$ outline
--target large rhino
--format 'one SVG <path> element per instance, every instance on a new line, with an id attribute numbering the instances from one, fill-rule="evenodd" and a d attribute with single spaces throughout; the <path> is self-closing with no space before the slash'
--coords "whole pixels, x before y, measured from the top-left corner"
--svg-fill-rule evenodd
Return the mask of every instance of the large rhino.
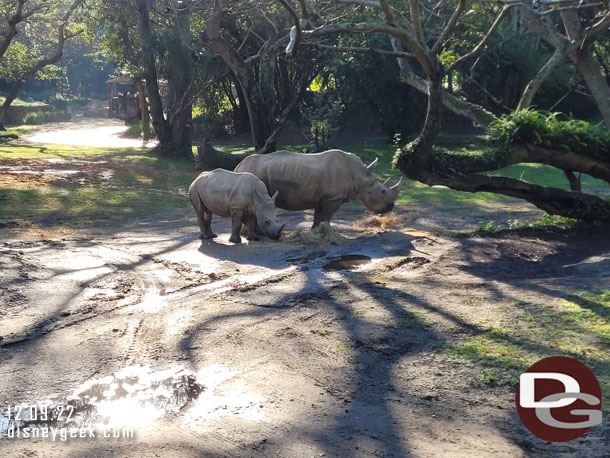
<path id="1" fill-rule="evenodd" d="M 213 214 L 221 216 L 232 216 L 232 233 L 229 241 L 235 243 L 241 243 L 240 232 L 243 223 L 247 227 L 247 240 L 258 240 L 255 234 L 255 226 L 258 226 L 263 234 L 273 239 L 279 238 L 284 226 L 279 224 L 276 217 L 276 210 L 275 201 L 278 196 L 277 191 L 273 197 L 269 197 L 265 184 L 255 176 L 249 173 L 235 173 L 220 169 L 216 169 L 210 172 L 202 172 L 189 187 L 189 196 L 196 213 L 201 231 L 201 239 L 208 239 L 216 237 L 211 228 L 211 222 Z"/>
<path id="2" fill-rule="evenodd" d="M 357 198 L 368 208 L 377 214 L 391 211 L 400 188 L 400 182 L 389 188 L 378 181 L 372 172 L 377 160 L 367 167 L 358 156 L 337 149 L 315 154 L 304 154 L 285 151 L 280 151 L 264 155 L 254 154 L 245 158 L 236 168 L 235 172 L 249 172 L 257 176 L 266 186 L 269 193 L 279 193 L 276 203 L 277 207 L 288 210 L 315 209 L 313 229 L 317 228 L 322 222 L 328 222 L 343 203 Z"/>

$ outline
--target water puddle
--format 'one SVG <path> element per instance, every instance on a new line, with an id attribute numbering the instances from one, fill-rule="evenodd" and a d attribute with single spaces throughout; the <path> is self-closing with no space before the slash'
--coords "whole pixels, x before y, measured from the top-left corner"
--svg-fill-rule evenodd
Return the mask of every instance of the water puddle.
<path id="1" fill-rule="evenodd" d="M 324 265 L 323 268 L 326 271 L 352 270 L 367 264 L 371 262 L 372 258 L 369 256 L 358 254 L 346 254 L 336 259 L 332 260 Z"/>
<path id="2" fill-rule="evenodd" d="M 121 370 L 114 375 L 88 381 L 80 387 L 64 403 L 53 403 L 48 401 L 30 406 L 24 406 L 23 410 L 13 409 L 10 419 L 5 411 L 0 417 L 0 438 L 10 433 L 10 428 L 41 427 L 70 427 L 117 428 L 125 426 L 134 427 L 146 425 L 171 412 L 177 412 L 199 397 L 206 388 L 198 382 L 195 374 L 182 368 L 176 368 L 154 372 L 144 366 L 131 366 Z"/>

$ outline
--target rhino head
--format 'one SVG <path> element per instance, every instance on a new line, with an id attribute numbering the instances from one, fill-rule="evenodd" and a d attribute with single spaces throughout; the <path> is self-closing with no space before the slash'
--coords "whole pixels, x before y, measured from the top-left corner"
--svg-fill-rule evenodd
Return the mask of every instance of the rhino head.
<path id="1" fill-rule="evenodd" d="M 275 201 L 279 193 L 276 191 L 273 197 L 270 197 L 266 194 L 263 195 L 255 189 L 253 202 L 258 225 L 263 234 L 272 239 L 278 239 L 285 225 L 278 222 L 276 214 L 277 209 L 275 205 Z"/>
<path id="2" fill-rule="evenodd" d="M 377 160 L 376 158 L 365 170 L 361 179 L 358 197 L 365 206 L 375 213 L 385 213 L 392 210 L 396 199 L 398 195 L 402 181 L 402 177 L 395 185 L 388 187 L 389 179 L 382 183 L 378 181 L 373 173 Z"/>

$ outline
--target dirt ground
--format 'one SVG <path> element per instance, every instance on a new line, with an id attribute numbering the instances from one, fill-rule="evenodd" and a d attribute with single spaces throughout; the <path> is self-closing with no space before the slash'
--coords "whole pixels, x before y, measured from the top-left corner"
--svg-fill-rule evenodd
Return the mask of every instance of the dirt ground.
<path id="1" fill-rule="evenodd" d="M 55 440 L 7 438 L 10 421 L 0 410 L 0 449 L 5 457 L 103 457 L 107 456 L 178 457 L 214 456 L 261 457 L 432 457 L 609 456 L 610 434 L 607 421 L 584 438 L 565 444 L 553 444 L 536 439 L 523 428 L 514 410 L 514 385 L 481 383 L 475 367 L 445 351 L 448 347 L 493 327 L 509 326 L 524 317 L 516 302 L 540 307 L 585 289 L 610 289 L 610 247 L 606 233 L 532 232 L 471 235 L 477 221 L 539 214 L 534 208 L 522 206 L 451 208 L 451 204 L 399 205 L 391 216 L 371 217 L 360 204 L 344 205 L 333 222 L 335 233 L 324 239 L 310 235 L 311 213 L 281 213 L 288 226 L 282 239 L 232 245 L 228 241 L 230 225 L 228 219 L 216 218 L 213 224 L 219 238 L 201 243 L 191 209 L 119 226 L 73 231 L 5 222 L 0 234 L 0 406 L 48 404 L 56 415 L 60 406 L 72 406 L 75 415 L 68 421 L 28 422 L 32 424 L 134 428 L 135 437 Z"/>

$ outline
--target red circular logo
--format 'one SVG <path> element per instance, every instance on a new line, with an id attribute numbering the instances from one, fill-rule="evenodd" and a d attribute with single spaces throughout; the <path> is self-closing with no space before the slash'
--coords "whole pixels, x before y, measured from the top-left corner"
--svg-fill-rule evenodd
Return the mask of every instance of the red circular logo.
<path id="1" fill-rule="evenodd" d="M 532 434 L 546 441 L 563 442 L 575 439 L 585 434 L 591 427 L 601 424 L 602 415 L 601 410 L 602 395 L 600 385 L 594 374 L 582 363 L 572 358 L 560 356 L 553 356 L 541 360 L 534 364 L 521 375 L 516 395 L 516 404 L 518 415 L 525 426 Z"/>

